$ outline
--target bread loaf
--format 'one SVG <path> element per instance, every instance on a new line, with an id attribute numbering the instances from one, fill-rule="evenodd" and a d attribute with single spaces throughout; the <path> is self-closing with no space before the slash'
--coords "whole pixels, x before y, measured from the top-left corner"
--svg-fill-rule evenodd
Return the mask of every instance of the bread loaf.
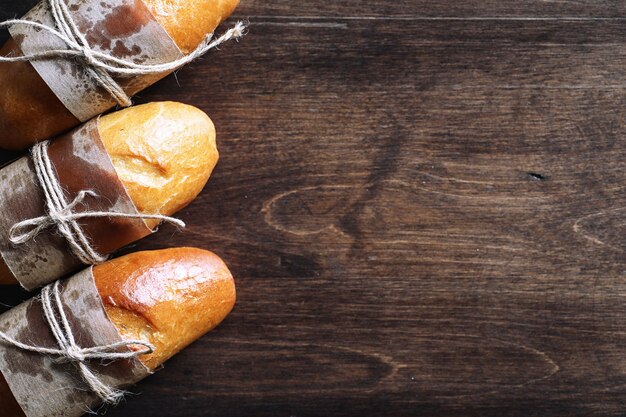
<path id="1" fill-rule="evenodd" d="M 232 276 L 224 262 L 217 255 L 204 250 L 189 248 L 179 248 L 158 251 L 140 252 L 125 256 L 94 267 L 94 273 L 98 290 L 102 298 L 108 315 L 126 340 L 145 340 L 157 347 L 154 353 L 140 358 L 148 367 L 154 370 L 175 354 L 220 323 L 233 308 L 235 301 L 235 288 Z"/>
<path id="2" fill-rule="evenodd" d="M 239 4 L 239 0 L 189 0 L 185 1 L 177 0 L 143 0 L 156 18 L 175 42 L 182 52 L 189 53 L 195 49 L 206 36 L 217 28 L 221 22 L 231 15 Z"/>
<path id="3" fill-rule="evenodd" d="M 41 78 L 29 62 L 16 62 L 14 63 L 0 63 L 0 130 L 3 134 L 0 138 L 0 148 L 15 150 L 25 149 L 37 142 L 57 135 L 74 127 L 81 123 L 64 106 Z M 221 22 L 231 14 L 238 4 L 239 0 L 144 0 L 145 3 L 179 48 L 186 53 L 195 49 L 209 32 L 213 32 Z M 23 53 L 11 38 L 0 50 L 0 55 L 5 56 L 15 55 L 19 57 Z"/>
<path id="4" fill-rule="evenodd" d="M 205 113 L 192 106 L 171 102 L 158 102 L 129 108 L 101 117 L 98 126 L 99 133 L 118 175 L 135 205 L 141 213 L 171 215 L 188 205 L 203 189 L 218 160 L 219 156 L 216 145 L 216 135 L 213 123 Z M 18 284 L 3 260 L 0 264 L 0 284 Z M 147 224 L 152 227 L 157 225 L 157 221 L 151 220 Z"/>
<path id="5" fill-rule="evenodd" d="M 233 277 L 224 262 L 216 255 L 208 251 L 191 248 L 178 248 L 157 251 L 139 252 L 116 259 L 95 267 L 93 271 L 97 289 L 109 318 L 125 340 L 143 340 L 155 346 L 155 352 L 138 358 L 151 370 L 155 370 L 171 357 L 223 321 L 235 305 L 236 293 Z M 0 373 L 0 407 L 2 417 L 25 417 L 3 377 Z"/>
<path id="6" fill-rule="evenodd" d="M 122 110 L 102 117 L 99 121 L 99 131 L 103 142 L 112 160 L 117 173 L 124 184 L 140 213 L 171 215 L 180 210 L 194 200 L 204 187 L 219 158 L 216 142 L 216 134 L 214 125 L 208 116 L 200 110 L 191 106 L 173 102 L 151 103 Z"/>

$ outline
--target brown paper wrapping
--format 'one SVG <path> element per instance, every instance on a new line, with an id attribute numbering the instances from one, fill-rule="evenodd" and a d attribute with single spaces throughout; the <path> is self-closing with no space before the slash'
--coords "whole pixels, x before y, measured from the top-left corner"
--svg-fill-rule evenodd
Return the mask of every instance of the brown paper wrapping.
<path id="1" fill-rule="evenodd" d="M 92 49 L 115 57 L 140 64 L 159 64 L 173 61 L 182 58 L 183 54 L 162 26 L 158 23 L 145 4 L 139 0 L 65 0 L 78 27 L 86 37 Z M 59 58 L 57 59 L 36 60 L 31 63 L 41 77 L 64 105 L 78 119 L 84 122 L 114 107 L 117 103 L 113 97 L 89 76 L 81 62 L 75 59 Z M 61 40 L 47 32 L 22 25 L 17 25 L 10 28 L 10 33 L 25 55 L 52 50 L 60 50 L 67 49 L 67 45 Z M 169 74 L 163 74 L 135 76 L 118 81 L 128 96 L 132 96 Z M 23 18 L 55 27 L 54 20 L 46 2 L 42 1 Z"/>
<path id="2" fill-rule="evenodd" d="M 27 417 L 78 417 L 101 404 L 99 398 L 88 390 L 74 364 L 68 363 L 60 363 L 53 358 L 37 353 L 24 351 L 0 342 L 0 372 L 7 382 L 12 393 Z M 61 298 L 75 338 L 82 348 L 101 346 L 123 341 L 117 329 L 107 316 L 93 278 L 92 268 L 88 268 L 61 284 Z M 34 346 L 59 349 L 44 315 L 40 299 L 36 297 L 14 308 L 0 316 L 0 330 L 16 340 Z M 138 359 L 114 361 L 105 366 L 93 360 L 88 364 L 107 386 L 123 389 L 135 384 L 151 373 Z"/>
<path id="3" fill-rule="evenodd" d="M 14 245 L 9 241 L 10 228 L 21 221 L 45 215 L 47 210 L 43 193 L 37 179 L 32 161 L 29 157 L 24 157 L 0 170 L 0 255 L 16 278 L 25 289 L 31 290 L 45 285 L 80 269 L 82 264 L 72 253 L 65 239 L 58 235 L 54 226 L 24 244 Z M 99 136 L 98 120 L 94 119 L 72 132 L 53 141 L 49 148 L 49 157 L 56 171 L 68 201 L 73 201 L 81 190 L 94 190 L 100 197 L 88 197 L 74 212 L 100 211 L 139 214 L 119 177 Z M 107 254 L 149 235 L 151 231 L 142 219 L 85 218 L 79 222 L 98 253 Z"/>

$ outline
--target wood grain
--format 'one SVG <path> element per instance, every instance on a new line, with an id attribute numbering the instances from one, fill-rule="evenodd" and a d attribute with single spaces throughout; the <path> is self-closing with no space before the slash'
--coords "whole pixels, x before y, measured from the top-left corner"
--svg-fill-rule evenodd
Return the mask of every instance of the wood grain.
<path id="1" fill-rule="evenodd" d="M 171 361 L 163 371 L 136 387 L 143 394 L 110 412 L 110 416 L 490 416 L 621 416 L 625 414 L 626 382 L 626 173 L 626 5 L 612 1 L 438 2 L 428 0 L 363 2 L 244 2 L 238 16 L 251 19 L 250 35 L 144 92 L 137 102 L 172 99 L 200 106 L 212 116 L 220 133 L 221 164 L 203 195 L 181 215 L 190 226 L 184 234 L 167 228 L 129 250 L 191 245 L 212 249 L 224 257 L 238 279 L 239 306 L 225 324 Z M 24 12 L 33 1 L 0 0 L 4 17 Z M 2 303 L 15 304 L 24 294 L 14 290 L 0 295 Z"/>

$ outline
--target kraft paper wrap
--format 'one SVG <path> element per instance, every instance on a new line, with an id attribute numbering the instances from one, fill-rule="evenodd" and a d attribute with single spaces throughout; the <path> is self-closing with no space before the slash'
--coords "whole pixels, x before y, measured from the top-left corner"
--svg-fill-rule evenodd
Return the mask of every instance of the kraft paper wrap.
<path id="1" fill-rule="evenodd" d="M 26 290 L 31 290 L 45 285 L 80 269 L 83 265 L 72 253 L 65 239 L 58 235 L 54 226 L 47 229 L 30 241 L 17 245 L 10 243 L 9 236 L 11 227 L 22 221 L 45 215 L 47 211 L 45 199 L 30 157 L 24 157 L 0 170 L 0 255 L 14 276 Z M 94 119 L 76 130 L 53 141 L 49 148 L 49 156 L 69 202 L 73 201 L 80 191 L 91 190 L 97 193 L 99 197 L 87 197 L 84 203 L 75 208 L 75 212 L 100 211 L 139 214 L 127 191 L 119 178 L 100 138 L 98 130 L 98 120 Z M 107 254 L 151 234 L 151 230 L 142 219 L 87 218 L 78 221 L 98 253 Z"/>
<path id="2" fill-rule="evenodd" d="M 60 363 L 52 357 L 32 352 L 27 352 L 0 342 L 0 373 L 6 381 L 13 395 L 27 417 L 78 417 L 98 406 L 101 402 L 97 396 L 88 391 L 75 365 L 70 363 Z M 88 268 L 61 284 L 61 298 L 75 338 L 82 348 L 101 346 L 124 341 L 117 329 L 108 318 L 94 282 L 92 268 Z M 45 318 L 40 298 L 36 297 L 14 308 L 0 316 L 0 330 L 21 342 L 42 347 L 59 348 Z M 103 365 L 96 361 L 91 361 L 88 366 L 100 377 L 101 381 L 110 386 L 123 389 L 135 384 L 150 375 L 150 371 L 137 359 L 120 360 Z"/>
<path id="3" fill-rule="evenodd" d="M 122 59 L 140 64 L 161 64 L 183 58 L 183 54 L 165 30 L 156 20 L 142 0 L 65 0 L 80 30 L 86 37 L 92 49 Z M 68 110 L 78 119 L 83 122 L 108 110 L 118 104 L 114 98 L 89 76 L 80 60 L 63 58 L 36 60 L 31 62 L 37 72 Z M 63 41 L 44 31 L 22 25 L 15 25 L 10 30 L 11 35 L 20 47 L 24 55 L 53 50 L 68 49 Z M 169 74 L 144 75 L 116 80 L 130 97 L 168 75 Z M 23 18 L 41 23 L 55 28 L 54 20 L 46 2 L 42 1 Z"/>

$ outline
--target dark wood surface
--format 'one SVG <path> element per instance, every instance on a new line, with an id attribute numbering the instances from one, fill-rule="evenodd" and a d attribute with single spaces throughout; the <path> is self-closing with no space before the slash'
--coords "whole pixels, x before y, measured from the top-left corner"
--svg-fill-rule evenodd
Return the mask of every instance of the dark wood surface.
<path id="1" fill-rule="evenodd" d="M 133 250 L 193 245 L 214 250 L 228 261 L 238 280 L 238 307 L 221 327 L 173 359 L 165 369 L 136 387 L 142 394 L 107 414 L 113 417 L 266 416 L 626 416 L 626 3 L 622 1 L 437 1 L 433 0 L 310 2 L 244 0 L 237 16 L 251 20 L 250 33 L 240 44 L 228 46 L 143 93 L 137 101 L 176 100 L 196 105 L 211 114 L 218 128 L 222 160 L 205 193 L 180 216 L 190 225 L 184 234 L 169 228 L 135 246 Z M 2 18 L 24 13 L 34 1 L 0 0 Z M 24 293 L 1 294 L 0 301 L 12 306 Z"/>

